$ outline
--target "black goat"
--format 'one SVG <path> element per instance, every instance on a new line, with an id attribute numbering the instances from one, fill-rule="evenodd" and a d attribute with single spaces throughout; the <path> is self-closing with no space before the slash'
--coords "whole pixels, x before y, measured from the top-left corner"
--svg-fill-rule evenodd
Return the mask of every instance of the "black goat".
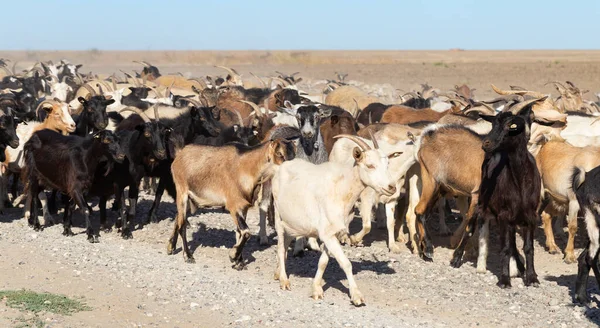
<path id="1" fill-rule="evenodd" d="M 79 96 L 78 101 L 84 106 L 79 116 L 73 117 L 76 122 L 76 127 L 75 134 L 81 136 L 96 132 L 105 129 L 108 124 L 108 116 L 106 110 L 107 106 L 115 102 L 115 99 L 108 99 L 101 95 L 97 96 L 93 96 L 88 100 Z"/>
<path id="2" fill-rule="evenodd" d="M 24 172 L 29 182 L 27 187 L 28 195 L 28 202 L 31 207 L 30 224 L 37 230 L 42 229 L 37 216 L 38 208 L 36 198 L 39 192 L 43 191 L 45 187 L 55 189 L 64 193 L 75 202 L 84 213 L 86 222 L 86 229 L 88 241 L 97 242 L 98 235 L 94 234 L 90 223 L 88 206 L 83 195 L 92 184 L 96 168 L 101 161 L 112 161 L 119 162 L 123 161 L 125 155 L 119 145 L 118 138 L 110 131 L 105 130 L 85 137 L 73 136 L 64 136 L 59 133 L 46 129 L 34 133 L 24 146 L 26 166 Z M 63 235 L 72 236 L 69 206 L 68 205 L 65 215 Z"/>
<path id="3" fill-rule="evenodd" d="M 13 111 L 11 107 L 7 107 L 6 109 L 0 109 L 0 143 L 4 146 L 9 146 L 15 150 L 19 145 L 19 139 L 16 133 L 16 127 L 20 121 L 13 116 Z M 5 159 L 5 155 L 3 152 L 0 156 L 3 162 Z"/>
<path id="4" fill-rule="evenodd" d="M 127 95 L 122 97 L 121 102 L 123 105 L 128 106 L 136 107 L 142 110 L 145 110 L 151 107 L 153 105 L 151 103 L 143 101 L 142 99 L 146 99 L 148 97 L 148 93 L 153 89 L 145 87 L 129 87 L 131 92 Z"/>
<path id="5" fill-rule="evenodd" d="M 589 275 L 590 267 L 594 272 L 596 279 L 600 286 L 600 263 L 599 259 L 600 239 L 600 167 L 597 167 L 586 173 L 575 167 L 572 178 L 572 186 L 575 193 L 582 212 L 583 212 L 587 229 L 588 241 L 587 246 L 580 255 L 578 259 L 578 272 L 575 290 L 575 301 L 584 304 L 588 304 L 590 300 L 587 290 L 587 282 Z"/>
<path id="6" fill-rule="evenodd" d="M 361 125 L 366 126 L 371 124 L 380 122 L 384 113 L 391 105 L 387 105 L 380 103 L 371 103 L 364 108 L 357 117 L 357 122 Z"/>
<path id="7" fill-rule="evenodd" d="M 473 216 L 466 229 L 467 235 L 463 238 L 455 252 L 451 263 L 452 267 L 459 267 L 462 263 L 462 257 L 467 240 L 474 230 L 477 220 L 480 227 L 489 224 L 489 219 L 496 218 L 500 230 L 501 260 L 502 269 L 498 285 L 502 288 L 511 287 L 510 276 L 510 261 L 512 257 L 516 262 L 518 270 L 522 274 L 525 269 L 518 253 L 515 237 L 517 224 L 523 227 L 526 267 L 524 283 L 527 287 L 531 285 L 538 286 L 539 282 L 534 267 L 534 233 L 538 220 L 537 210 L 540 203 L 541 179 L 534 157 L 527 151 L 527 145 L 529 138 L 529 130 L 533 119 L 532 104 L 538 99 L 519 104 L 509 112 L 505 112 L 495 116 L 489 116 L 481 115 L 482 118 L 492 123 L 492 130 L 483 140 L 482 147 L 485 153 L 482 169 L 482 174 L 477 205 Z M 480 239 L 485 238 L 484 234 L 480 232 Z"/>

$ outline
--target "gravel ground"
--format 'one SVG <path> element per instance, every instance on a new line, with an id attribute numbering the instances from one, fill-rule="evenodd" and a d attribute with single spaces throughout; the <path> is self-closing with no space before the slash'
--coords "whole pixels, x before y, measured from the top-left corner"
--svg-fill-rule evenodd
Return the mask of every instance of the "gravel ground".
<path id="1" fill-rule="evenodd" d="M 331 261 L 325 273 L 325 300 L 316 302 L 310 298 L 311 279 L 317 269 L 318 253 L 309 252 L 302 258 L 290 258 L 287 265 L 293 291 L 281 291 L 273 276 L 275 265 L 275 246 L 259 247 L 257 239 L 251 239 L 244 252 L 248 264 L 246 270 L 236 271 L 231 268 L 226 251 L 234 244 L 233 224 L 229 215 L 217 210 L 204 210 L 190 218 L 191 227 L 188 232 L 196 264 L 184 264 L 180 250 L 173 256 L 166 255 L 167 240 L 172 229 L 172 221 L 167 219 L 134 232 L 134 240 L 124 240 L 115 232 L 102 234 L 100 244 L 88 244 L 83 231 L 83 221 L 80 215 L 75 216 L 75 237 L 63 237 L 61 225 L 48 228 L 41 232 L 32 231 L 22 219 L 22 209 L 8 209 L 2 217 L 0 225 L 0 289 L 26 288 L 59 293 L 74 297 L 83 296 L 93 310 L 76 314 L 70 317 L 49 316 L 45 319 L 54 327 L 157 326 L 189 327 L 210 325 L 292 327 L 434 327 L 463 326 L 592 327 L 600 323 L 600 312 L 596 303 L 590 308 L 573 306 L 571 300 L 577 267 L 563 263 L 560 256 L 545 253 L 539 239 L 536 244 L 536 268 L 541 280 L 540 288 L 525 288 L 520 278 L 513 279 L 513 289 L 503 290 L 497 287 L 497 249 L 492 241 L 488 268 L 493 272 L 477 275 L 471 261 L 458 270 L 448 266 L 452 251 L 445 246 L 448 238 L 437 237 L 434 263 L 425 263 L 406 248 L 399 254 L 388 253 L 385 243 L 385 231 L 376 229 L 365 240 L 365 248 L 343 247 L 351 260 L 358 284 L 367 301 L 366 306 L 356 308 L 350 304 L 345 276 L 335 261 Z M 174 218 L 175 208 L 167 196 L 159 211 L 160 217 Z M 18 314 L 2 305 L 0 324 L 9 323 Z M 148 211 L 151 197 L 144 195 L 138 206 L 138 220 Z M 252 209 L 249 213 L 249 223 L 254 233 L 258 232 L 258 214 Z M 598 289 L 595 282 L 590 282 L 591 293 L 598 298 Z M 350 230 L 359 229 L 360 223 L 356 219 Z M 429 226 L 431 233 L 435 235 L 435 226 Z M 454 229 L 458 222 L 448 222 Z M 540 228 L 536 235 L 544 235 Z M 560 235 L 559 244 L 564 241 Z"/>

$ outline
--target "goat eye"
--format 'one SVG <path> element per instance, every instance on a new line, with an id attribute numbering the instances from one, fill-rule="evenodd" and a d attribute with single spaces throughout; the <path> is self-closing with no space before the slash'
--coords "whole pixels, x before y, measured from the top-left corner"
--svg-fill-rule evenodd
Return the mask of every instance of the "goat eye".
<path id="1" fill-rule="evenodd" d="M 376 167 L 373 165 L 367 165 L 365 166 L 369 169 L 373 169 Z"/>
<path id="2" fill-rule="evenodd" d="M 148 138 L 151 136 L 150 132 L 144 132 L 144 136 Z"/>

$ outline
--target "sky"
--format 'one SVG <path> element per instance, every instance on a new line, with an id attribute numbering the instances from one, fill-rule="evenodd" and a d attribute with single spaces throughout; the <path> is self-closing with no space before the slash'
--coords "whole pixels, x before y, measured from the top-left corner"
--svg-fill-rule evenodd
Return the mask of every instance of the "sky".
<path id="1" fill-rule="evenodd" d="M 293 50 L 427 50 L 461 48 L 468 50 L 522 49 L 599 49 L 598 36 L 600 29 L 600 0 L 563 1 L 555 0 L 503 0 L 499 1 L 479 0 L 379 1 L 331 0 L 274 1 L 268 0 L 222 0 L 218 1 L 184 0 L 11 0 L 2 2 L 2 17 L 0 21 L 0 50 Z"/>

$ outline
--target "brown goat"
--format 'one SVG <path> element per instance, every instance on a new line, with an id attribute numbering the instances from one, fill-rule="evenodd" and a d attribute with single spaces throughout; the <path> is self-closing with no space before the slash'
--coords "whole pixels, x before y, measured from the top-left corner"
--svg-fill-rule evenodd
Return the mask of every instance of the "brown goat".
<path id="1" fill-rule="evenodd" d="M 394 123 L 407 125 L 419 122 L 436 122 L 444 116 L 453 112 L 453 108 L 442 112 L 438 112 L 429 108 L 421 109 L 415 109 L 411 107 L 400 105 L 392 105 L 384 113 L 381 120 L 381 123 Z"/>
<path id="2" fill-rule="evenodd" d="M 324 144 L 328 154 L 330 154 L 334 144 L 337 139 L 334 139 L 334 137 L 341 134 L 352 135 L 356 135 L 357 132 L 355 119 L 353 118 L 351 114 L 343 110 L 339 110 L 332 113 L 330 117 L 326 118 L 320 125 L 320 131 L 323 137 Z"/>
<path id="3" fill-rule="evenodd" d="M 235 144 L 218 147 L 195 145 L 189 145 L 177 152 L 171 168 L 177 193 L 176 205 L 178 210 L 173 232 L 170 238 L 168 246 L 168 254 L 172 254 L 176 247 L 178 234 L 182 236 L 183 248 L 183 255 L 186 262 L 194 262 L 193 256 L 188 247 L 186 235 L 186 228 L 188 224 L 186 215 L 189 204 L 192 214 L 197 206 L 224 206 L 229 212 L 236 227 L 236 243 L 231 250 L 229 255 L 235 269 L 242 269 L 244 265 L 242 257 L 242 249 L 251 235 L 245 220 L 247 211 L 254 201 L 253 197 L 256 186 L 271 178 L 274 173 L 275 167 L 283 162 L 294 158 L 293 144 L 280 139 L 263 143 L 257 146 L 251 147 Z"/>

